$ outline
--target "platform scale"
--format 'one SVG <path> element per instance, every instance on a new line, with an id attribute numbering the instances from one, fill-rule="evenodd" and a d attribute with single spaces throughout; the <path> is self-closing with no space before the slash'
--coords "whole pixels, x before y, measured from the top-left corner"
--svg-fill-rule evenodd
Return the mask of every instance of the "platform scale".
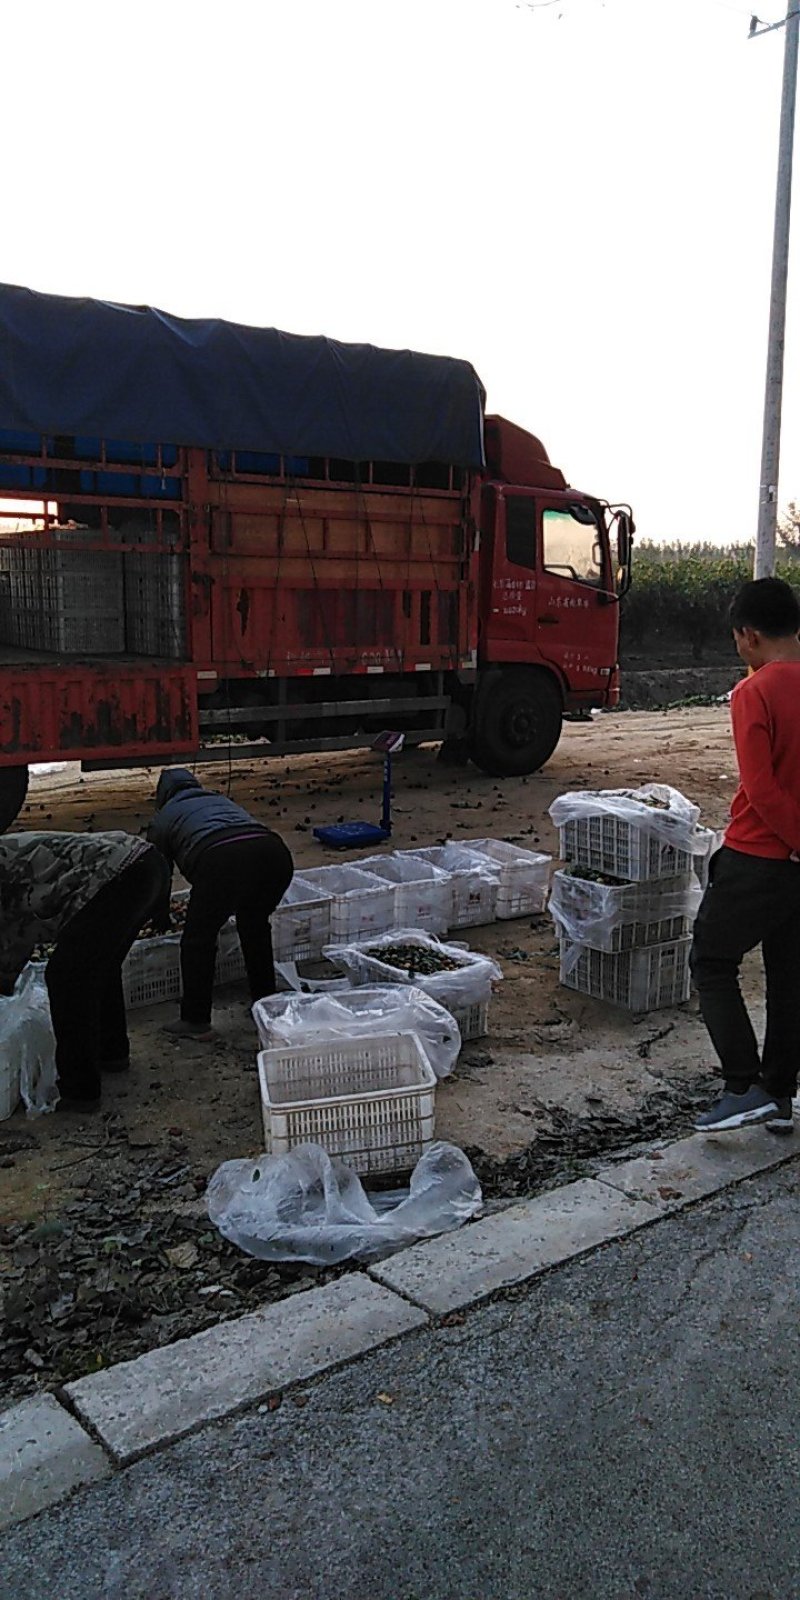
<path id="1" fill-rule="evenodd" d="M 382 811 L 380 823 L 376 824 L 361 821 L 345 822 L 314 828 L 313 832 L 318 841 L 324 845 L 340 850 L 361 848 L 386 842 L 392 835 L 391 810 L 392 757 L 403 749 L 405 734 L 384 730 L 371 745 L 372 750 L 384 754 Z"/>

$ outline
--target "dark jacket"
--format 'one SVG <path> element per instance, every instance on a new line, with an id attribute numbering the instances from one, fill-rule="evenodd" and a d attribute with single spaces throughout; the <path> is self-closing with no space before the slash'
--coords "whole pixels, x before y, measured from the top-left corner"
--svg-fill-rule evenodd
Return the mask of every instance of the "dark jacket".
<path id="1" fill-rule="evenodd" d="M 173 768 L 164 770 L 159 779 L 156 793 L 157 813 L 149 827 L 147 837 L 166 857 L 171 866 L 176 865 L 190 883 L 198 859 L 209 844 L 242 831 L 244 835 L 270 832 L 241 807 L 225 797 L 203 788 L 199 781 L 187 769 Z"/>
<path id="2" fill-rule="evenodd" d="M 0 839 L 0 992 L 9 993 L 37 943 L 54 944 L 65 925 L 87 906 L 95 895 L 147 850 L 145 841 L 120 831 L 83 834 L 64 832 L 30 832 L 3 835 Z"/>

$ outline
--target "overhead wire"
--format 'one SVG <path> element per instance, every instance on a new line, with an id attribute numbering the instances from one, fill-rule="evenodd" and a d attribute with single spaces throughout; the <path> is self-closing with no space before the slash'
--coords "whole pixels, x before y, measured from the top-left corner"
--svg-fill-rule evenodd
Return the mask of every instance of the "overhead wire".
<path id="1" fill-rule="evenodd" d="M 734 0 L 705 0 L 705 3 L 749 19 L 755 17 L 759 26 L 770 26 L 775 22 L 781 23 L 784 18 L 771 19 L 762 17 L 755 12 L 752 6 L 743 5 Z M 560 6 L 564 11 L 570 6 L 570 0 L 515 0 L 515 9 L 534 11 Z M 605 8 L 606 0 L 594 0 L 600 6 Z M 659 1 L 659 10 L 663 10 L 663 0 Z"/>

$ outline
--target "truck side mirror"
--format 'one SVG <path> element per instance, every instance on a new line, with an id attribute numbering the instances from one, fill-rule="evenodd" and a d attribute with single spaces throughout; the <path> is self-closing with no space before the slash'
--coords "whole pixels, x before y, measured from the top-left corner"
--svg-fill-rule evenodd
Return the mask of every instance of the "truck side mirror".
<path id="1" fill-rule="evenodd" d="M 631 581 L 631 567 L 634 526 L 633 519 L 628 511 L 620 510 L 617 515 L 617 530 L 618 564 L 620 576 L 620 594 L 626 593 Z"/>

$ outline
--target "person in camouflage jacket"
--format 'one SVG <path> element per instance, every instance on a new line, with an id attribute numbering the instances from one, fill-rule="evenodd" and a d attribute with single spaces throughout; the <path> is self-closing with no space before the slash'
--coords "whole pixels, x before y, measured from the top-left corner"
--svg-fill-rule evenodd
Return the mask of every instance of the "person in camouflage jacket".
<path id="1" fill-rule="evenodd" d="M 122 963 L 144 923 L 162 903 L 169 881 L 169 867 L 160 852 L 145 841 L 122 832 L 83 834 L 60 832 L 0 834 L 0 992 L 10 993 L 36 946 L 53 946 L 45 972 L 56 1044 L 56 1061 L 61 1109 L 94 1110 L 100 1106 L 101 1071 L 121 1071 L 129 1064 L 129 1045 L 122 982 Z"/>

